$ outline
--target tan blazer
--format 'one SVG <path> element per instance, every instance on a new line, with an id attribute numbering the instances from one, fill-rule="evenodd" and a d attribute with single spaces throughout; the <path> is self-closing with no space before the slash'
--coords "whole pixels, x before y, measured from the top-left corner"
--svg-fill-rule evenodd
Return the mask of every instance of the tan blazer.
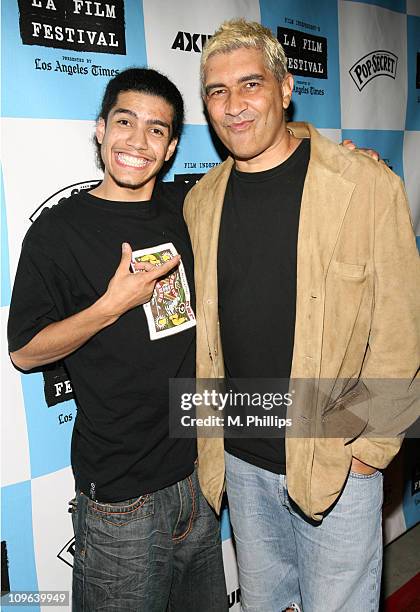
<path id="1" fill-rule="evenodd" d="M 294 136 L 311 139 L 311 155 L 302 197 L 298 238 L 295 336 L 291 378 L 296 392 L 290 414 L 294 426 L 286 435 L 287 482 L 289 494 L 308 516 L 318 520 L 337 498 L 345 483 L 353 456 L 379 469 L 384 468 L 399 450 L 403 432 L 419 415 L 418 371 L 420 360 L 420 278 L 419 259 L 402 181 L 382 162 L 377 162 L 361 153 L 348 151 L 323 137 L 309 124 L 288 125 Z M 194 249 L 197 307 L 197 378 L 224 377 L 222 350 L 218 322 L 217 257 L 219 226 L 227 182 L 234 162 L 229 157 L 224 163 L 213 169 L 190 191 L 183 209 Z M 221 438 L 198 438 L 200 484 L 209 503 L 219 512 L 224 485 L 223 442 Z"/>

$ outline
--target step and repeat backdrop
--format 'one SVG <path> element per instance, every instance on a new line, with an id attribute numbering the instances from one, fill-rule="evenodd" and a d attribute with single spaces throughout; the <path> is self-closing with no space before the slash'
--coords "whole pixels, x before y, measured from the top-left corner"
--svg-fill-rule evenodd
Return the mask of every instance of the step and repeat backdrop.
<path id="1" fill-rule="evenodd" d="M 405 180 L 417 236 L 420 232 L 420 0 L 228 0 L 108 0 L 2 0 L 2 94 L 1 253 L 2 257 L 1 308 L 3 337 L 1 438 L 2 516 L 2 590 L 69 591 L 74 543 L 68 504 L 75 490 L 69 461 L 71 432 L 76 413 L 72 387 L 63 369 L 23 375 L 13 369 L 6 355 L 6 325 L 12 287 L 23 237 L 44 206 L 52 206 L 62 198 L 96 183 L 102 175 L 95 164 L 92 136 L 99 105 L 107 80 L 129 66 L 149 66 L 165 72 L 182 90 L 187 109 L 184 133 L 174 163 L 164 180 L 192 181 L 221 161 L 208 130 L 199 93 L 199 60 L 203 45 L 223 20 L 237 16 L 259 21 L 270 28 L 284 46 L 295 82 L 293 119 L 310 121 L 334 142 L 351 137 L 358 145 L 377 149 L 387 164 Z M 420 520 L 420 463 L 416 446 L 410 443 L 392 464 L 386 475 L 384 515 L 385 538 L 387 543 Z M 223 545 L 230 608 L 239 611 L 240 595 L 227 509 L 222 516 Z M 37 604 L 24 609 L 41 610 Z"/>

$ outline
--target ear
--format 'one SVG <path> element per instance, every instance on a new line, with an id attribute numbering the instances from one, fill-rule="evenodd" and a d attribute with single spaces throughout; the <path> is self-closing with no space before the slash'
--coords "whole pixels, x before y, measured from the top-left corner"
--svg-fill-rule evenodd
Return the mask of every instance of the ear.
<path id="1" fill-rule="evenodd" d="M 96 125 L 96 137 L 99 144 L 102 144 L 104 138 L 105 132 L 105 122 L 103 118 L 99 118 Z"/>
<path id="2" fill-rule="evenodd" d="M 294 85 L 294 81 L 292 76 L 290 73 L 286 73 L 281 84 L 283 100 L 283 109 L 287 109 L 290 104 Z"/>
<path id="3" fill-rule="evenodd" d="M 169 160 L 172 156 L 174 153 L 178 142 L 178 138 L 173 138 L 170 142 L 168 146 L 167 151 L 165 157 L 165 162 Z"/>

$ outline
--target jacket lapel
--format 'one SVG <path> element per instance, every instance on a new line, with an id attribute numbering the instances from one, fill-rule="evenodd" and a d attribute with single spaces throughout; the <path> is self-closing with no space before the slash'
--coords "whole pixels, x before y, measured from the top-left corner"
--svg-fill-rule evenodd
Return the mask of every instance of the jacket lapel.
<path id="1" fill-rule="evenodd" d="M 319 376 L 320 359 L 314 359 L 315 353 L 320 356 L 323 326 L 322 317 L 317 321 L 318 325 L 310 327 L 317 329 L 316 338 L 308 332 L 308 318 L 312 317 L 311 308 L 313 300 L 321 307 L 325 290 L 325 280 L 345 214 L 349 205 L 355 184 L 341 176 L 351 163 L 345 155 L 337 154 L 336 146 L 321 135 L 309 125 L 305 125 L 306 133 L 311 139 L 311 154 L 302 199 L 299 226 L 297 253 L 297 285 L 295 337 L 292 372 L 292 378 L 306 377 L 315 378 Z M 317 308 L 321 315 L 324 308 Z M 295 135 L 303 135 L 299 129 Z M 291 131 L 295 133 L 294 124 Z M 315 362 L 319 366 L 314 369 Z"/>
<path id="2" fill-rule="evenodd" d="M 212 183 L 207 186 L 200 203 L 200 212 L 199 216 L 200 232 L 200 242 L 199 247 L 200 249 L 201 267 L 203 271 L 203 276 L 206 280 L 204 294 L 204 310 L 206 311 L 208 306 L 212 306 L 212 312 L 215 305 L 217 313 L 217 257 L 220 223 L 226 189 L 233 164 L 233 160 L 229 157 L 224 163 L 220 165 Z M 217 320 L 213 321 L 216 325 Z"/>

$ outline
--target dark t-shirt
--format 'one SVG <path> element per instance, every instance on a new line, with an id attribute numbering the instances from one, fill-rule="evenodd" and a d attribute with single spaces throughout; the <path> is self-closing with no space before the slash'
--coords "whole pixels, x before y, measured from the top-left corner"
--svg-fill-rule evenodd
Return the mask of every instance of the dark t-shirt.
<path id="1" fill-rule="evenodd" d="M 219 316 L 226 374 L 227 379 L 289 379 L 293 353 L 296 298 L 296 258 L 300 205 L 310 152 L 310 140 L 304 140 L 292 155 L 279 166 L 263 172 L 245 173 L 233 169 L 227 187 L 221 220 L 218 253 Z M 285 453 L 284 438 L 227 438 L 224 446 L 229 453 L 252 464 L 276 473 L 285 473 Z M 285 409 L 276 412 L 277 417 L 284 416 Z M 279 389 L 283 392 L 288 391 L 283 384 Z M 274 387 L 271 383 L 267 390 L 273 392 Z M 233 390 L 241 391 L 236 382 Z M 260 384 L 259 390 L 265 390 Z"/>
<path id="2" fill-rule="evenodd" d="M 121 316 L 115 323 L 99 332 L 84 345 L 64 360 L 73 385 L 78 410 L 72 438 L 72 464 L 77 487 L 101 501 L 120 501 L 159 489 L 185 478 L 192 471 L 196 453 L 196 440 L 169 438 L 168 379 L 178 377 L 192 378 L 195 372 L 195 329 L 191 328 L 171 336 L 151 341 L 143 307 L 139 306 Z M 182 204 L 186 189 L 183 184 L 163 183 L 156 186 L 152 200 L 148 202 L 115 202 L 100 199 L 86 192 L 82 192 L 44 211 L 29 230 L 25 238 L 14 287 L 9 320 L 9 350 L 14 351 L 25 345 L 47 325 L 81 311 L 95 302 L 105 291 L 120 262 L 122 242 L 130 242 L 133 251 L 172 242 L 181 255 L 188 281 L 192 305 L 194 309 L 193 259 L 188 234 L 182 215 Z"/>

